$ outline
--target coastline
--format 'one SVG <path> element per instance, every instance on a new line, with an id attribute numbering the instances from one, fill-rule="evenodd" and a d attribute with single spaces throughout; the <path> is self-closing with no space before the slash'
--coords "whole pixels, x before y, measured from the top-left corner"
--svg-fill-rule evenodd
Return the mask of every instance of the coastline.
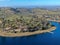
<path id="1" fill-rule="evenodd" d="M 39 30 L 34 32 L 30 32 L 18 33 L 13 33 L 1 32 L 0 30 L 0 36 L 7 37 L 16 37 L 27 36 L 38 34 L 49 32 L 53 31 L 57 28 L 56 27 L 52 27 L 49 29 L 41 31 L 43 30 Z"/>
<path id="2" fill-rule="evenodd" d="M 60 20 L 47 20 L 49 21 L 60 22 Z"/>

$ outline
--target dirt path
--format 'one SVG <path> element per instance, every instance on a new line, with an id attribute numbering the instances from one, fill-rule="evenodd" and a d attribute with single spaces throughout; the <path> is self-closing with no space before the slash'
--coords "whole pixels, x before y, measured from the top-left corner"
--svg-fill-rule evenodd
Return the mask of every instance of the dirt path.
<path id="1" fill-rule="evenodd" d="M 38 34 L 49 32 L 53 31 L 57 28 L 55 27 L 51 27 L 50 29 L 44 30 L 39 30 L 34 32 L 30 32 L 18 33 L 13 33 L 1 32 L 0 30 L 0 36 L 11 37 L 15 37 L 22 36 L 26 36 Z"/>

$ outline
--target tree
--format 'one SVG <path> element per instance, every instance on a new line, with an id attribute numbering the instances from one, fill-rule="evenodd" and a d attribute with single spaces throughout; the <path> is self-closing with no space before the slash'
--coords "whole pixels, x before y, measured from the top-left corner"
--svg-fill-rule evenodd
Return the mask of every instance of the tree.
<path id="1" fill-rule="evenodd" d="M 5 27 L 6 19 L 5 21 L 3 17 L 2 19 L 2 25 L 3 31 L 5 31 Z"/>

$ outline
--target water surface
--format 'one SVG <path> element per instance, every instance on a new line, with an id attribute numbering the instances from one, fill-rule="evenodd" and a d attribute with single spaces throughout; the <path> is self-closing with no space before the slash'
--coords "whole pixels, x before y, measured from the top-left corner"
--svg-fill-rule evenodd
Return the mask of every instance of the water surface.
<path id="1" fill-rule="evenodd" d="M 52 33 L 45 33 L 36 35 L 23 37 L 12 37 L 14 38 L 10 37 L 1 37 L 0 35 L 0 45 L 60 45 L 60 23 L 55 22 L 51 22 L 53 26 L 54 24 L 56 26 L 56 30 L 51 32 L 54 32 Z"/>

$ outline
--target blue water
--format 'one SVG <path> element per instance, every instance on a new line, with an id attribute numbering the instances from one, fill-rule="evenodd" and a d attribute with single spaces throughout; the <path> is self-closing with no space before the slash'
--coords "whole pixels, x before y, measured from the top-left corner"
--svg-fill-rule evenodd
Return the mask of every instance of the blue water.
<path id="1" fill-rule="evenodd" d="M 56 30 L 51 32 L 54 32 L 52 33 L 45 33 L 36 35 L 23 37 L 12 37 L 14 38 L 10 37 L 0 37 L 0 45 L 60 45 L 60 23 L 55 22 L 51 22 L 53 26 L 54 24 L 56 26 Z"/>

